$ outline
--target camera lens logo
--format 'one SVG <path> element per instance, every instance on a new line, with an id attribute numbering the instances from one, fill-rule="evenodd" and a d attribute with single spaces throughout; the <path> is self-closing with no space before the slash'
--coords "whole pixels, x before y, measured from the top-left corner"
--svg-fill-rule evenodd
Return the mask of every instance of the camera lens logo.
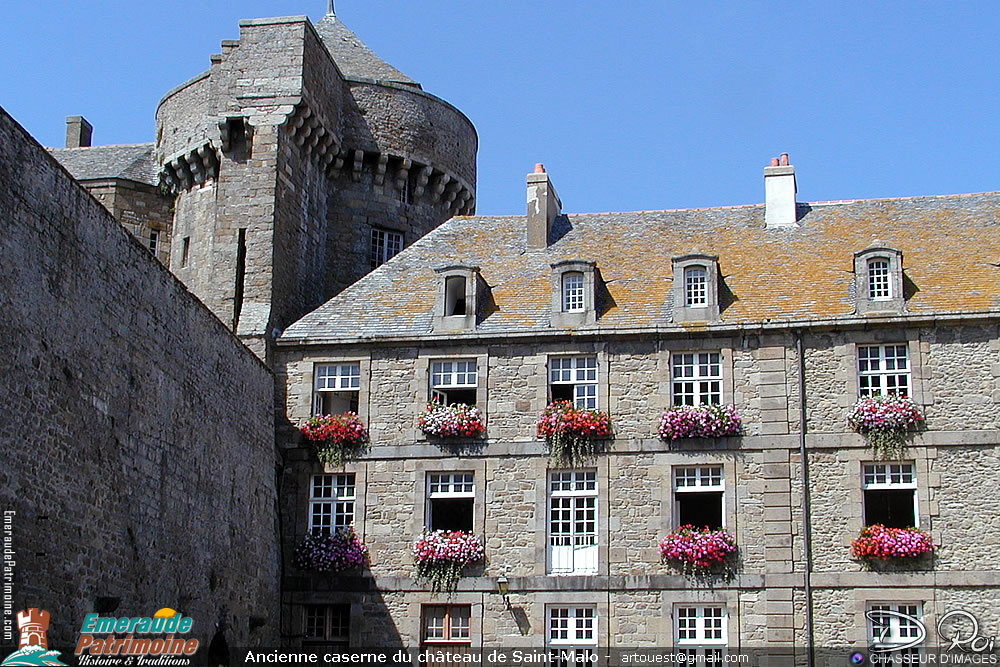
<path id="1" fill-rule="evenodd" d="M 859 652 L 855 652 L 850 655 L 849 660 L 852 665 L 860 665 L 864 663 L 865 657 L 863 653 Z"/>

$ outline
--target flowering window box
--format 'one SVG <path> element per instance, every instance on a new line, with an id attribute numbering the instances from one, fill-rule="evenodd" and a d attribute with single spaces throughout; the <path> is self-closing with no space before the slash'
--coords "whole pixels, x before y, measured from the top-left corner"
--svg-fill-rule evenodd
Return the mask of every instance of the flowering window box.
<path id="1" fill-rule="evenodd" d="M 571 402 L 562 400 L 551 402 L 540 415 L 536 423 L 537 436 L 546 439 L 552 458 L 568 463 L 595 454 L 598 450 L 597 441 L 611 436 L 611 421 L 608 413 L 594 410 L 576 409 Z"/>
<path id="2" fill-rule="evenodd" d="M 413 544 L 412 553 L 416 562 L 416 575 L 417 579 L 430 581 L 433 592 L 454 591 L 464 567 L 484 558 L 484 547 L 482 541 L 474 535 L 463 531 L 425 530 Z"/>
<path id="3" fill-rule="evenodd" d="M 662 559 L 666 562 L 681 566 L 685 574 L 708 575 L 715 566 L 722 565 L 728 570 L 728 560 L 738 551 L 735 539 L 731 534 L 723 530 L 714 530 L 707 528 L 697 529 L 690 525 L 685 525 L 676 529 L 661 540 L 659 547 Z"/>
<path id="4" fill-rule="evenodd" d="M 436 402 L 429 402 L 419 420 L 420 427 L 425 434 L 440 437 L 481 437 L 486 432 L 481 412 L 474 406 L 464 404 L 442 405 Z"/>
<path id="5" fill-rule="evenodd" d="M 300 426 L 300 430 L 306 439 L 312 443 L 318 459 L 322 464 L 339 465 L 360 453 L 368 441 L 367 430 L 357 415 L 351 411 L 340 415 L 315 415 Z"/>
<path id="6" fill-rule="evenodd" d="M 864 436 L 876 457 L 883 458 L 901 458 L 906 445 L 907 433 L 924 421 L 924 417 L 913 400 L 907 397 L 892 394 L 884 396 L 861 397 L 854 405 L 848 419 L 848 423 L 851 428 Z"/>
<path id="7" fill-rule="evenodd" d="M 905 528 L 892 528 L 879 524 L 863 527 L 857 539 L 851 541 L 852 557 L 870 563 L 874 561 L 887 561 L 891 559 L 912 559 L 934 551 L 934 546 L 930 535 L 913 527 Z"/>
<path id="8" fill-rule="evenodd" d="M 692 406 L 679 406 L 668 408 L 662 415 L 659 426 L 659 434 L 662 439 L 667 440 L 702 437 L 726 437 L 740 434 L 742 427 L 741 419 L 734 405 L 705 405 L 696 407 Z"/>
<path id="9" fill-rule="evenodd" d="M 306 536 L 301 544 L 296 548 L 293 559 L 293 566 L 299 569 L 323 572 L 339 572 L 362 565 L 367 559 L 367 549 L 351 526 L 340 529 L 332 535 L 325 535 L 318 531 L 314 531 Z"/>

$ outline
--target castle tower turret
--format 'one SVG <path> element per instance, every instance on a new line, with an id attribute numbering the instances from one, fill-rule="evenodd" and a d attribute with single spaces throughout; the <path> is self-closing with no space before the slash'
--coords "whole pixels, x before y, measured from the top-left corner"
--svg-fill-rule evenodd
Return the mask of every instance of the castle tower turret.
<path id="1" fill-rule="evenodd" d="M 20 634 L 19 649 L 29 645 L 36 645 L 48 650 L 46 634 L 49 627 L 50 615 L 47 611 L 36 608 L 29 608 L 28 610 L 18 612 L 17 621 Z"/>
<path id="2" fill-rule="evenodd" d="M 473 126 L 463 114 L 378 57 L 331 13 L 313 26 L 305 16 L 240 21 L 240 40 L 224 42 L 210 69 L 167 94 L 158 106 L 156 154 L 163 181 L 176 193 L 170 269 L 266 361 L 270 343 L 285 326 L 321 304 L 451 216 L 474 213 L 477 139 Z"/>

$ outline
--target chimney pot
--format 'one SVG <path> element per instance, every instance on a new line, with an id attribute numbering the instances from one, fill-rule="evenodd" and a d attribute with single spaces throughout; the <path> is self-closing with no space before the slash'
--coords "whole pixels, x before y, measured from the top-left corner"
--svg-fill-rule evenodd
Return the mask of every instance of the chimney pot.
<path id="1" fill-rule="evenodd" d="M 83 116 L 66 116 L 66 133 L 65 148 L 91 147 L 91 143 L 93 127 Z"/>
<path id="2" fill-rule="evenodd" d="M 773 157 L 770 161 L 770 166 L 779 166 L 779 160 L 777 157 Z"/>
<path id="3" fill-rule="evenodd" d="M 783 166 L 788 166 L 789 164 L 789 157 L 788 153 L 782 153 L 780 156 L 780 165 Z"/>
<path id="4" fill-rule="evenodd" d="M 534 173 L 538 174 L 539 173 L 546 173 L 546 171 L 542 163 L 536 163 L 534 169 Z"/>

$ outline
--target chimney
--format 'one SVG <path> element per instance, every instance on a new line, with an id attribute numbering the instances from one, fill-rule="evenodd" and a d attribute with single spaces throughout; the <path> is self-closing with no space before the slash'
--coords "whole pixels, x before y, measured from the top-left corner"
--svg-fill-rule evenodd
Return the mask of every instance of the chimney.
<path id="1" fill-rule="evenodd" d="M 66 134 L 65 147 L 69 148 L 90 147 L 93 128 L 91 124 L 82 116 L 66 116 Z"/>
<path id="2" fill-rule="evenodd" d="M 764 167 L 765 193 L 765 228 L 784 228 L 797 227 L 796 204 L 796 195 L 797 189 L 793 166 L 789 164 L 788 154 L 783 152 L 779 158 L 772 158 L 770 166 Z"/>
<path id="3" fill-rule="evenodd" d="M 548 244 L 549 234 L 553 220 L 561 213 L 561 202 L 542 164 L 537 163 L 533 173 L 527 175 L 527 249 L 545 249 Z"/>

